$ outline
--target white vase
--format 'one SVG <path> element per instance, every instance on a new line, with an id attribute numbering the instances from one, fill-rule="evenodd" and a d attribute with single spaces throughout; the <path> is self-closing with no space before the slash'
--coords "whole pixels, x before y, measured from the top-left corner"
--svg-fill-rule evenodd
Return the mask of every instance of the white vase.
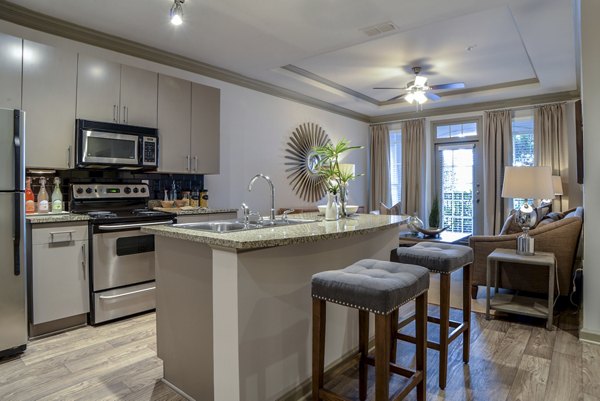
<path id="1" fill-rule="evenodd" d="M 337 202 L 335 200 L 335 195 L 328 193 L 327 196 L 327 204 L 325 212 L 325 220 L 329 221 L 338 220 L 339 217 L 338 214 L 339 213 L 338 208 Z"/>

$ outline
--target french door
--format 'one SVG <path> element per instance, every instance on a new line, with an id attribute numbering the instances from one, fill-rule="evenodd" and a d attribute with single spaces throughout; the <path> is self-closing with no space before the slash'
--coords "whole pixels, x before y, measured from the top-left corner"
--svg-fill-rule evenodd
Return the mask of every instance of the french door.
<path id="1" fill-rule="evenodd" d="M 435 145 L 436 192 L 438 197 L 440 212 L 440 227 L 448 227 L 449 231 L 461 233 L 478 234 L 483 233 L 483 209 L 482 164 L 480 160 L 480 147 L 477 141 L 457 142 Z"/>

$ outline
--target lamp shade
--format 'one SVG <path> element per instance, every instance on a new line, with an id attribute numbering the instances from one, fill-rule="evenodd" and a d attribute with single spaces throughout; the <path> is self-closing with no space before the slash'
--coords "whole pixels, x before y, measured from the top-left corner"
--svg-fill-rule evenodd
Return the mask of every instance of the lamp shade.
<path id="1" fill-rule="evenodd" d="M 552 172 L 551 167 L 547 166 L 523 167 L 506 166 L 504 172 L 504 177 L 502 193 L 501 197 L 508 198 L 543 199 L 551 199 L 555 197 L 552 179 Z"/>
<path id="2" fill-rule="evenodd" d="M 554 195 L 558 196 L 564 194 L 562 185 L 562 181 L 560 176 L 552 176 L 552 180 L 554 191 Z"/>

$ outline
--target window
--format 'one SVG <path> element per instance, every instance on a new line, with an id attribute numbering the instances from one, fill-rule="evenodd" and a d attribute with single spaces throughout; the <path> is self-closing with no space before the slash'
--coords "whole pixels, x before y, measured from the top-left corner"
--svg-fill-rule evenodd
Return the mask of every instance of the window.
<path id="1" fill-rule="evenodd" d="M 475 137 L 478 135 L 476 122 L 466 122 L 462 123 L 450 124 L 444 125 L 440 125 L 436 126 L 436 139 L 450 139 L 471 137 Z"/>
<path id="2" fill-rule="evenodd" d="M 534 166 L 534 138 L 533 115 L 530 109 L 523 111 L 516 111 L 512 119 L 513 166 Z M 525 201 L 525 199 L 515 198 L 513 201 L 513 208 L 519 208 Z"/>
<path id="3" fill-rule="evenodd" d="M 393 130 L 389 132 L 390 138 L 390 179 L 391 199 L 392 205 L 401 201 L 401 191 L 402 169 L 402 151 L 401 130 Z"/>

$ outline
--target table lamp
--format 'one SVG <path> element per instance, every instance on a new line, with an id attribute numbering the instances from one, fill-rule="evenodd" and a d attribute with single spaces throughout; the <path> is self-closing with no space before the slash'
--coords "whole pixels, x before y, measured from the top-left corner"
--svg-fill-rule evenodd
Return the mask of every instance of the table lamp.
<path id="1" fill-rule="evenodd" d="M 505 166 L 502 194 L 502 198 L 524 198 L 525 202 L 516 212 L 515 216 L 517 223 L 524 232 L 517 239 L 517 254 L 530 256 L 534 254 L 534 238 L 530 237 L 528 231 L 537 223 L 537 217 L 536 210 L 529 203 L 529 199 L 550 199 L 554 198 L 554 191 L 552 177 L 552 170 L 550 166 L 522 167 Z"/>

